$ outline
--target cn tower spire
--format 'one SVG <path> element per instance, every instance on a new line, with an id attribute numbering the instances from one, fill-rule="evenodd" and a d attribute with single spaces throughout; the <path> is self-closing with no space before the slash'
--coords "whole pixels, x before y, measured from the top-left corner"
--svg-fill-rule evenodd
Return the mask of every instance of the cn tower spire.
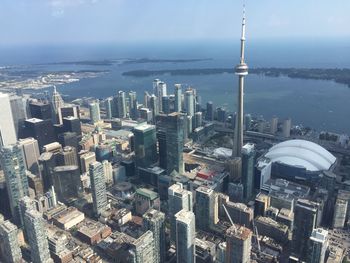
<path id="1" fill-rule="evenodd" d="M 238 98 L 238 106 L 235 127 L 233 146 L 232 157 L 241 157 L 241 153 L 243 144 L 243 105 L 244 101 L 243 97 L 244 93 L 244 78 L 248 73 L 248 67 L 245 62 L 245 28 L 246 24 L 245 11 L 245 6 L 243 9 L 242 27 L 241 38 L 240 62 L 235 68 L 235 73 L 239 79 L 238 85 L 239 83 Z"/>

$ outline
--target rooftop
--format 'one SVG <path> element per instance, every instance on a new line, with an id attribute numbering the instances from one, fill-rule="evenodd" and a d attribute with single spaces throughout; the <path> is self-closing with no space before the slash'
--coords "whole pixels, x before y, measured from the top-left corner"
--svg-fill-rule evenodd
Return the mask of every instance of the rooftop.
<path id="1" fill-rule="evenodd" d="M 332 165 L 336 162 L 336 157 L 319 145 L 309 141 L 303 140 L 290 140 L 277 144 L 271 148 L 265 155 L 265 157 L 270 158 L 272 162 L 280 162 L 292 166 L 303 167 L 307 170 L 312 172 L 317 171 L 329 170 Z"/>
<path id="2" fill-rule="evenodd" d="M 251 230 L 243 226 L 242 226 L 235 224 L 226 230 L 226 236 L 230 237 L 234 237 L 241 240 L 245 241 L 246 240 L 252 236 L 252 234 Z"/>
<path id="3" fill-rule="evenodd" d="M 136 190 L 136 194 L 143 196 L 146 198 L 151 199 L 149 200 L 153 200 L 157 198 L 158 198 L 158 193 L 155 192 L 145 188 L 139 188 Z"/>

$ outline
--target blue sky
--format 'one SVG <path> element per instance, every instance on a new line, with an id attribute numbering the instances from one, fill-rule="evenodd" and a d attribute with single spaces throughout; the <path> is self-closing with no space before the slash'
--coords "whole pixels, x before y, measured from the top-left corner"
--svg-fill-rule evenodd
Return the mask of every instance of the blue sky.
<path id="1" fill-rule="evenodd" d="M 52 44 L 77 43 L 103 43 L 152 41 L 183 41 L 236 39 L 239 34 L 243 0 L 238 0 L 0 0 L 0 41 L 2 45 L 47 43 Z M 328 39 L 350 37 L 350 0 L 345 0 L 246 0 L 247 24 L 247 35 L 251 38 L 267 39 L 284 38 L 324 38 Z"/>

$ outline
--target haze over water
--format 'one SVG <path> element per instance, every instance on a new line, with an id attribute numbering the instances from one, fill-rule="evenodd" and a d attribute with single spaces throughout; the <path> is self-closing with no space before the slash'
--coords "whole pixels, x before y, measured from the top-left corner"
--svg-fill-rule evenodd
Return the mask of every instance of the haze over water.
<path id="1" fill-rule="evenodd" d="M 173 93 L 173 84 L 180 83 L 192 86 L 197 89 L 202 98 L 202 106 L 209 100 L 213 101 L 216 107 L 224 106 L 231 111 L 236 109 L 237 79 L 233 74 L 186 76 L 173 76 L 167 75 L 138 78 L 121 76 L 124 71 L 143 69 L 174 69 L 234 67 L 238 63 L 239 49 L 239 43 L 225 43 L 221 44 L 208 42 L 186 43 L 153 43 L 125 45 L 75 46 L 0 48 L 0 65 L 32 64 L 71 61 L 112 59 L 125 58 L 183 59 L 192 58 L 213 58 L 213 60 L 187 63 L 151 63 L 107 66 L 67 65 L 38 65 L 27 68 L 46 71 L 75 70 L 85 69 L 110 70 L 109 74 L 93 79 L 84 79 L 78 82 L 57 87 L 60 92 L 71 97 L 90 96 L 100 98 L 111 96 L 119 90 L 133 90 L 137 92 L 141 103 L 144 90 L 152 92 L 152 80 L 157 77 L 168 83 L 168 93 Z M 277 116 L 281 119 L 291 117 L 294 124 L 301 124 L 320 130 L 327 130 L 342 133 L 350 133 L 349 112 L 350 90 L 347 86 L 328 81 L 292 79 L 286 77 L 270 78 L 251 74 L 246 78 L 245 97 L 245 112 L 257 115 L 263 115 L 265 119 L 269 119 L 273 116 Z M 350 41 L 345 40 L 331 41 L 316 40 L 302 43 L 294 40 L 274 42 L 258 41 L 253 40 L 247 41 L 247 62 L 250 68 L 259 67 L 338 68 L 350 68 Z"/>

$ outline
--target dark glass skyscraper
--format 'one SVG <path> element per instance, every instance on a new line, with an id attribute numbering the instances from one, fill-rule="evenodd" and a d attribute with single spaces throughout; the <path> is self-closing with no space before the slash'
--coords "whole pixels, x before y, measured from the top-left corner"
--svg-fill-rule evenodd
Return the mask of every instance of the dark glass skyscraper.
<path id="1" fill-rule="evenodd" d="M 180 113 L 175 112 L 168 115 L 161 115 L 157 116 L 157 134 L 159 145 L 160 166 L 167 171 L 167 174 L 170 175 L 174 170 L 181 174 L 184 172 L 183 155 L 184 133 L 184 115 Z"/>
<path id="2" fill-rule="evenodd" d="M 145 125 L 140 125 L 134 128 L 135 153 L 136 166 L 145 168 L 157 162 L 157 146 L 156 129 L 154 125 L 143 124 Z"/>

